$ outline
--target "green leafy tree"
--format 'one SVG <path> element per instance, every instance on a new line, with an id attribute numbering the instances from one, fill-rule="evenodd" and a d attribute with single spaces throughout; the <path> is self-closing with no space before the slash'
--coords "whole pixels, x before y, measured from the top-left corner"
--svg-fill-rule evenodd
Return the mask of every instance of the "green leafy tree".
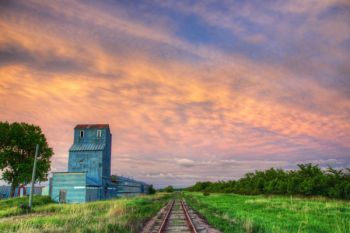
<path id="1" fill-rule="evenodd" d="M 164 188 L 164 191 L 170 193 L 174 191 L 174 188 L 172 186 L 168 186 Z"/>
<path id="2" fill-rule="evenodd" d="M 155 194 L 156 192 L 156 191 L 153 186 L 154 185 L 150 185 L 149 190 L 149 194 Z"/>
<path id="3" fill-rule="evenodd" d="M 31 182 L 35 153 L 36 144 L 39 144 L 39 151 L 35 181 L 38 182 L 46 181 L 48 176 L 48 172 L 50 169 L 50 159 L 53 154 L 53 150 L 48 146 L 47 141 L 39 126 L 23 123 L 18 123 L 16 122 L 11 124 L 7 122 L 0 122 L 0 169 L 2 172 L 2 179 L 11 184 L 11 196 L 13 198 L 16 187 L 22 184 L 26 185 Z"/>
<path id="4" fill-rule="evenodd" d="M 211 182 L 198 182 L 191 187 L 187 188 L 188 191 L 203 192 L 210 192 L 233 193 L 254 195 L 261 194 L 300 195 L 304 195 L 308 196 L 313 195 L 320 195 L 333 198 L 350 199 L 350 168 L 348 168 L 337 170 L 330 167 L 326 170 L 322 169 L 317 165 L 309 164 L 299 164 L 297 170 L 291 170 L 287 171 L 282 169 L 277 169 L 273 168 L 263 171 L 257 171 L 245 174 L 245 176 L 238 180 Z"/>

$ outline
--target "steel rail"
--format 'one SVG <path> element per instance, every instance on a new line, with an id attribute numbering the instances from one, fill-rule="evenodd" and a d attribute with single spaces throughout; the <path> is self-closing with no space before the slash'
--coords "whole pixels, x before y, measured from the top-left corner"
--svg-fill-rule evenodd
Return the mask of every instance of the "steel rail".
<path id="1" fill-rule="evenodd" d="M 163 220 L 161 225 L 158 231 L 158 233 L 160 233 L 164 232 L 166 225 L 172 210 L 175 202 L 175 201 L 174 199 L 170 205 L 170 207 L 164 219 Z"/>
<path id="2" fill-rule="evenodd" d="M 190 216 L 189 215 L 187 208 L 186 208 L 184 203 L 182 199 L 181 202 L 181 206 L 184 212 L 186 219 L 188 225 L 190 229 L 193 233 L 198 233 L 196 229 Z"/>

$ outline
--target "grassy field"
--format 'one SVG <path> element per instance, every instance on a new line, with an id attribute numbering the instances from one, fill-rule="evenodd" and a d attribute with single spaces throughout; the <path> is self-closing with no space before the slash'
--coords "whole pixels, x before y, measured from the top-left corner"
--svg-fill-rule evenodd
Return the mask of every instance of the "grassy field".
<path id="1" fill-rule="evenodd" d="M 209 223 L 222 231 L 227 233 L 242 232 L 247 232 L 300 233 L 350 233 L 350 202 L 320 198 L 307 198 L 287 197 L 271 196 L 273 197 L 255 196 L 250 196 L 226 194 L 212 194 L 209 196 L 205 196 L 201 193 L 190 193 L 186 192 L 184 196 L 189 204 L 208 220 Z"/>
<path id="2" fill-rule="evenodd" d="M 145 222 L 159 211 L 166 203 L 171 195 L 158 194 L 157 195 L 143 196 L 131 198 L 124 198 L 112 200 L 95 202 L 83 204 L 60 204 L 51 203 L 50 199 L 46 197 L 34 197 L 34 203 L 35 207 L 31 214 L 23 213 L 19 207 L 21 203 L 28 203 L 28 198 L 17 198 L 4 200 L 0 201 L 0 232 L 66 232 L 139 232 Z"/>
<path id="3" fill-rule="evenodd" d="M 229 194 L 212 194 L 205 196 L 201 193 L 193 193 L 185 192 L 184 196 L 188 204 L 194 208 L 207 219 L 210 224 L 226 233 L 245 232 L 302 233 L 350 233 L 350 202 L 320 198 L 306 198 L 271 196 L 273 197 L 235 195 Z M 0 232 L 121 232 L 139 232 L 146 220 L 156 214 L 161 207 L 165 205 L 172 196 L 168 194 L 159 194 L 151 196 L 143 196 L 131 198 L 125 198 L 81 204 L 67 204 L 61 205 L 52 203 L 48 197 L 34 197 L 35 209 L 30 213 L 25 213 L 19 208 L 20 204 L 29 202 L 27 198 L 15 198 L 0 201 Z"/>

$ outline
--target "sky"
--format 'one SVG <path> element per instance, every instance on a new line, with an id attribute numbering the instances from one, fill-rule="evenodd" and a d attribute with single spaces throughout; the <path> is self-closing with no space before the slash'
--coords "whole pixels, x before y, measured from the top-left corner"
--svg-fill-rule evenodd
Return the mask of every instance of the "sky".
<path id="1" fill-rule="evenodd" d="M 73 141 L 73 129 L 76 124 L 109 123 L 113 135 L 112 152 L 112 172 L 148 182 L 159 188 L 169 184 L 179 187 L 189 186 L 197 181 L 238 179 L 248 172 L 274 167 L 293 170 L 298 163 L 314 163 L 324 167 L 329 165 L 339 168 L 350 167 L 350 2 L 346 0 L 261 0 L 145 1 L 41 1 L 37 0 L 15 1 L 2 0 L 0 4 L 0 121 L 25 122 L 40 126 L 54 152 L 51 171 L 67 171 L 68 151 Z"/>

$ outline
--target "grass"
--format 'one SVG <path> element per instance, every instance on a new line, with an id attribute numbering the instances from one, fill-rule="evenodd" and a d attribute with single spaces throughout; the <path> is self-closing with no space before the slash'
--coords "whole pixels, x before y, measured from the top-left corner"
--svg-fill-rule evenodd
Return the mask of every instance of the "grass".
<path id="1" fill-rule="evenodd" d="M 269 197 L 261 196 L 249 196 L 229 194 L 212 194 L 205 196 L 201 193 L 186 193 L 184 195 L 188 204 L 194 208 L 207 219 L 210 224 L 223 232 L 232 233 L 238 232 L 279 233 L 330 233 L 345 233 L 350 232 L 350 202 L 346 201 L 332 200 L 324 198 L 310 198 L 273 196 Z M 23 212 L 19 206 L 28 203 L 28 198 L 17 198 L 0 200 L 0 232 L 121 232 L 139 232 L 145 222 L 157 213 L 168 201 L 173 196 L 166 194 L 158 194 L 149 196 L 142 196 L 131 198 L 125 198 L 81 204 L 65 204 L 61 205 L 51 202 L 49 198 L 36 196 L 34 200 L 34 210 L 30 213 Z"/>
<path id="2" fill-rule="evenodd" d="M 28 203 L 28 198 L 16 198 L 0 201 L 0 232 L 56 232 L 121 232 L 139 232 L 145 222 L 158 212 L 166 203 L 171 196 L 160 193 L 155 195 L 134 197 L 135 198 L 123 198 L 105 201 L 101 201 L 82 204 L 60 204 L 52 203 L 48 197 L 34 197 L 34 210 L 30 213 L 24 213 L 19 206 L 23 203 Z"/>
<path id="3" fill-rule="evenodd" d="M 28 205 L 28 197 L 24 197 L 26 198 L 12 198 L 1 200 L 0 201 L 0 223 L 2 218 L 10 216 L 20 215 L 24 213 L 21 209 L 19 205 Z M 41 197 L 34 197 L 33 200 L 33 205 L 37 207 L 45 205 L 52 203 L 51 198 L 47 196 L 43 196 Z"/>
<path id="4" fill-rule="evenodd" d="M 262 196 L 251 196 L 228 194 L 212 194 L 206 197 L 201 193 L 190 193 L 186 192 L 184 195 L 188 204 L 194 208 L 207 219 L 210 224 L 224 232 L 230 233 L 239 232 L 254 232 L 265 233 L 269 232 L 284 233 L 346 233 L 350 232 L 350 202 L 346 201 L 332 200 L 325 198 L 310 198 L 294 197 L 272 196 L 268 197 Z"/>

